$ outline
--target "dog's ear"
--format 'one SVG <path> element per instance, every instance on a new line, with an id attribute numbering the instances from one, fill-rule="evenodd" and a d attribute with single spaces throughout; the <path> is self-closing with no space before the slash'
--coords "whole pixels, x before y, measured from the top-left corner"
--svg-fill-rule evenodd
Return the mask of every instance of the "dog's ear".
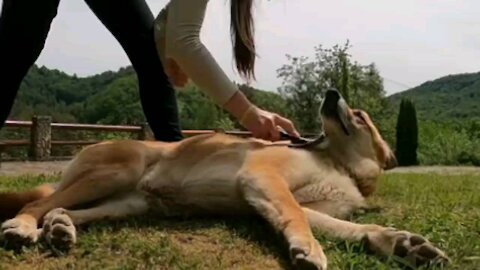
<path id="1" fill-rule="evenodd" d="M 389 154 L 386 158 L 383 169 L 385 170 L 389 170 L 393 169 L 398 166 L 398 162 L 396 158 L 396 157 L 392 151 L 391 150 Z"/>
<path id="2" fill-rule="evenodd" d="M 388 144 L 381 137 L 377 130 L 375 134 L 374 132 L 374 145 L 379 165 L 383 170 L 390 170 L 398 166 L 398 163 L 394 153 L 393 152 Z"/>
<path id="3" fill-rule="evenodd" d="M 377 149 L 377 153 L 378 159 L 383 170 L 390 170 L 398 166 L 398 162 L 395 155 L 386 142 L 382 141 Z"/>

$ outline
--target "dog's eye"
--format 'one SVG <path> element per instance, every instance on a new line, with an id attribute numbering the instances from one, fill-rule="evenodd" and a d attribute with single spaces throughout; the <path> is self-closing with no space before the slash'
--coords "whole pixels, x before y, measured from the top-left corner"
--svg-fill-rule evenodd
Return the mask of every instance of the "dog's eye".
<path id="1" fill-rule="evenodd" d="M 355 118 L 358 124 L 365 125 L 366 125 L 366 122 L 361 112 L 360 111 L 356 111 L 354 112 Z"/>

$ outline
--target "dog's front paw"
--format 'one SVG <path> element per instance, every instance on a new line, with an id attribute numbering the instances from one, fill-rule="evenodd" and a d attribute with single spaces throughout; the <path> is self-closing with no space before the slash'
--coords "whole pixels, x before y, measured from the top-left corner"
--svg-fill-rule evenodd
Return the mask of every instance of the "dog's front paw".
<path id="1" fill-rule="evenodd" d="M 309 246 L 292 245 L 290 249 L 290 255 L 295 269 L 308 270 L 327 270 L 327 259 L 325 255 L 321 246 L 314 240 L 312 244 Z"/>
<path id="2" fill-rule="evenodd" d="M 76 230 L 74 225 L 71 219 L 67 214 L 67 210 L 61 208 L 57 208 L 49 212 L 44 218 L 43 229 L 43 233 L 46 241 L 54 250 L 62 252 L 65 251 L 69 251 L 73 247 L 76 242 Z"/>
<path id="3" fill-rule="evenodd" d="M 437 248 L 423 236 L 405 231 L 400 231 L 390 228 L 379 232 L 369 233 L 366 238 L 368 247 L 377 252 L 389 256 L 393 255 L 404 259 L 413 266 L 416 267 L 426 265 L 430 266 L 433 265 L 445 265 L 450 263 L 450 259 L 446 256 L 444 252 Z"/>
<path id="4" fill-rule="evenodd" d="M 1 225 L 1 231 L 3 235 L 8 246 L 18 248 L 37 242 L 39 234 L 36 223 L 31 223 L 20 218 L 14 218 L 6 221 Z"/>

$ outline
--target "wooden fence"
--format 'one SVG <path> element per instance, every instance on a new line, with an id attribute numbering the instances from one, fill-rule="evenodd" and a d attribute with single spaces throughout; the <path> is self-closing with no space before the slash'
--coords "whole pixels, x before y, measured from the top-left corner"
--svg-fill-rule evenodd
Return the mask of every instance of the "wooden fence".
<path id="1" fill-rule="evenodd" d="M 10 120 L 5 123 L 5 128 L 21 128 L 30 129 L 30 139 L 18 140 L 0 140 L 0 159 L 4 150 L 14 147 L 29 147 L 29 159 L 35 161 L 42 161 L 56 159 L 56 157 L 51 156 L 51 148 L 57 146 L 84 146 L 97 143 L 100 141 L 86 140 L 52 140 L 52 132 L 56 130 L 79 131 L 119 132 L 134 134 L 137 139 L 142 140 L 153 140 L 153 134 L 148 125 L 136 126 L 106 125 L 84 124 L 58 123 L 52 123 L 51 117 L 47 116 L 34 116 L 31 121 L 14 121 Z M 186 137 L 203 134 L 219 132 L 245 137 L 251 136 L 251 132 L 241 131 L 205 130 L 184 130 L 183 133 Z"/>

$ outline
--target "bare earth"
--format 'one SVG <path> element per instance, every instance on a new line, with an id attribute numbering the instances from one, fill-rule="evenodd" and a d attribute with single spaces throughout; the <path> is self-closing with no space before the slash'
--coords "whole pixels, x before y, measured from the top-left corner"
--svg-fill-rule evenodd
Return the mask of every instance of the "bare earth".
<path id="1" fill-rule="evenodd" d="M 18 176 L 32 174 L 43 174 L 45 175 L 62 173 L 61 172 L 68 162 L 69 161 L 49 161 L 45 162 L 2 162 L 0 165 L 0 176 Z M 464 174 L 469 174 L 480 175 L 480 167 L 452 166 L 418 166 L 416 167 L 402 167 L 386 172 L 389 173 L 438 173 L 444 175 L 455 174 L 453 175 Z"/>
<path id="2" fill-rule="evenodd" d="M 32 162 L 27 161 L 23 162 L 2 162 L 0 165 L 0 176 L 10 176 L 32 175 L 46 174 L 44 175 L 56 174 L 60 173 L 66 165 L 67 165 L 68 161 L 56 161 L 36 162 Z"/>

